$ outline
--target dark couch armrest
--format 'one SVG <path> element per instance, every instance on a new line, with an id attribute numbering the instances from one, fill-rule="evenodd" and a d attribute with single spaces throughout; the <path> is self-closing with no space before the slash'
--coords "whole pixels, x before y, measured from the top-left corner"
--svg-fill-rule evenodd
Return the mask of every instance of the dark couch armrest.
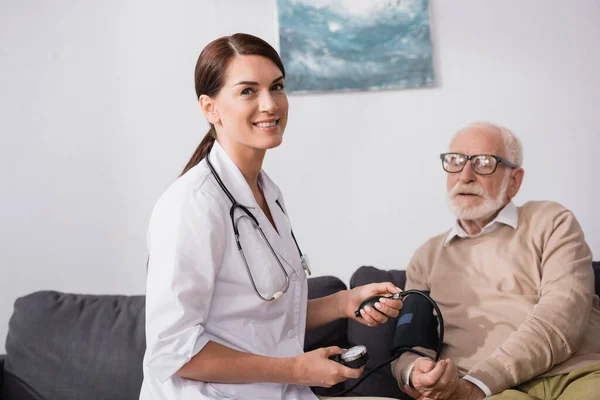
<path id="1" fill-rule="evenodd" d="M 304 347 L 305 351 L 310 351 L 318 348 L 336 345 L 343 348 L 348 347 L 347 330 L 348 323 L 346 319 L 342 319 L 332 322 L 324 326 L 319 327 L 306 332 Z M 337 277 L 329 276 L 324 276 L 320 277 L 308 278 L 308 299 L 313 299 L 323 297 L 347 289 L 346 285 Z M 314 393 L 320 396 L 330 396 L 344 390 L 344 382 L 340 382 L 330 388 L 314 387 L 312 389 Z"/>
<path id="2" fill-rule="evenodd" d="M 595 290 L 596 294 L 600 296 L 600 261 L 594 261 L 592 264 L 594 272 L 595 280 Z"/>
<path id="3" fill-rule="evenodd" d="M 7 355 L 1 354 L 0 355 L 0 400 L 3 400 L 3 396 L 4 378 L 4 367 L 6 356 Z"/>
<path id="4" fill-rule="evenodd" d="M 381 363 L 390 357 L 395 332 L 396 322 L 391 320 L 384 324 L 374 328 L 367 327 L 353 320 L 348 320 L 348 339 L 351 344 L 364 345 L 368 348 L 370 359 L 365 368 L 365 373 L 372 371 L 373 367 Z M 410 397 L 401 391 L 396 380 L 392 375 L 391 366 L 389 365 L 376 371 L 351 393 L 355 396 L 375 396 L 402 399 L 410 399 Z M 399 288 L 405 288 L 406 279 L 405 270 L 384 270 L 369 266 L 362 266 L 355 271 L 350 280 L 350 288 L 377 282 L 391 282 Z M 355 380 L 347 380 L 346 387 L 353 384 Z"/>
<path id="5" fill-rule="evenodd" d="M 310 351 L 318 348 L 336 345 L 343 348 L 348 347 L 347 330 L 347 319 L 341 319 L 333 322 L 326 325 L 306 332 L 305 338 L 304 351 Z M 339 278 L 331 276 L 308 278 L 308 300 L 330 295 L 342 290 L 347 290 L 346 286 Z"/>

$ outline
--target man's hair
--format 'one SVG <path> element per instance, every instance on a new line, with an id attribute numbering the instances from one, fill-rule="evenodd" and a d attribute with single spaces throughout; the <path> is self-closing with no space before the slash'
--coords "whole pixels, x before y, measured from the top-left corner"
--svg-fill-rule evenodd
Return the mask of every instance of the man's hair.
<path id="1" fill-rule="evenodd" d="M 507 154 L 506 156 L 508 160 L 519 167 L 521 167 L 523 163 L 523 150 L 521 142 L 515 134 L 507 128 L 487 121 L 476 121 L 461 129 L 457 132 L 455 136 L 462 131 L 473 128 L 486 128 L 489 130 L 499 131 L 502 135 Z"/>

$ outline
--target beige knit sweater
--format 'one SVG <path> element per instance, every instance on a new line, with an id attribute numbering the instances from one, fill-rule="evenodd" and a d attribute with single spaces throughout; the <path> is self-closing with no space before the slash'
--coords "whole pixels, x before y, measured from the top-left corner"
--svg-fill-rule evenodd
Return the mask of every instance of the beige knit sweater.
<path id="1" fill-rule="evenodd" d="M 458 365 L 461 376 L 467 374 L 480 380 L 495 394 L 536 377 L 559 375 L 600 361 L 600 314 L 599 299 L 594 293 L 594 277 L 591 264 L 592 256 L 579 224 L 571 212 L 555 202 L 529 202 L 518 208 L 518 226 L 516 230 L 509 226 L 503 225 L 494 231 L 474 238 L 454 238 L 447 246 L 443 245 L 447 233 L 432 238 L 416 252 L 407 269 L 407 289 L 430 290 L 432 298 L 438 303 L 445 321 L 445 332 L 443 358 L 449 358 Z M 407 369 L 417 356 L 406 353 L 393 366 L 394 375 L 402 382 Z"/>

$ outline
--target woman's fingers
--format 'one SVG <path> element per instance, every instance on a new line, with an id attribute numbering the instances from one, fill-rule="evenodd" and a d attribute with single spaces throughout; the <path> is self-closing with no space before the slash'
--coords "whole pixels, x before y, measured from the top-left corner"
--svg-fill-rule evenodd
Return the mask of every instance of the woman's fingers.
<path id="1" fill-rule="evenodd" d="M 374 309 L 369 306 L 368 306 L 363 309 L 359 310 L 362 317 L 362 321 L 358 320 L 368 326 L 376 326 L 381 323 L 375 318 L 375 314 L 379 314 L 381 315 L 378 311 Z"/>
<path id="2" fill-rule="evenodd" d="M 381 298 L 378 303 L 375 304 L 375 308 L 379 311 L 385 314 L 389 317 L 396 318 L 399 314 L 402 307 L 402 300 L 392 300 L 388 298 Z"/>

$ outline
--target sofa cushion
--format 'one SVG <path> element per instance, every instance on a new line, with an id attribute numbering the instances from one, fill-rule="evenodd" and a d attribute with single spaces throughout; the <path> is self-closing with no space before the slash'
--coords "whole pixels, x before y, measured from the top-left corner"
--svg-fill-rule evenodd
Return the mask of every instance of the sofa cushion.
<path id="1" fill-rule="evenodd" d="M 391 351 L 395 329 L 395 322 L 391 320 L 385 324 L 371 328 L 354 321 L 349 321 L 348 332 L 348 339 L 352 345 L 366 345 L 370 358 L 364 371 L 367 372 L 391 357 Z M 374 396 L 391 397 L 403 399 L 411 399 L 400 390 L 396 381 L 391 372 L 391 368 L 389 364 L 377 371 L 363 381 L 357 388 L 352 391 L 353 395 L 362 396 Z M 361 266 L 352 276 L 350 282 L 350 288 L 352 288 L 370 283 L 390 281 L 400 288 L 404 288 L 405 282 L 405 271 L 401 270 L 384 271 L 370 266 Z M 355 380 L 348 380 L 345 387 L 349 387 L 356 382 Z"/>
<path id="2" fill-rule="evenodd" d="M 106 296 L 65 294 L 52 291 L 41 291 L 17 299 L 14 306 L 14 312 L 10 320 L 6 344 L 5 385 L 5 399 L 24 398 L 26 392 L 28 398 L 35 398 L 34 393 L 42 399 L 61 399 L 66 400 L 88 398 L 127 400 L 138 399 L 142 378 L 142 360 L 145 347 L 144 326 L 144 298 L 140 296 Z"/>

